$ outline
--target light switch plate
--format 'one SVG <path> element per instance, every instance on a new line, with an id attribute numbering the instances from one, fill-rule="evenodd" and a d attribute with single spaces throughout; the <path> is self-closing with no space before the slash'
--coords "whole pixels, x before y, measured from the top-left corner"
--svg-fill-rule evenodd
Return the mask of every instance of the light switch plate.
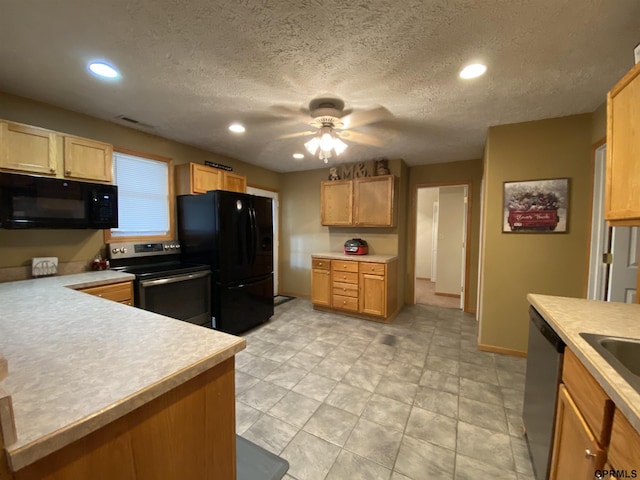
<path id="1" fill-rule="evenodd" d="M 57 273 L 58 263 L 58 257 L 36 257 L 32 259 L 32 273 L 33 277 L 37 277 L 50 275 L 54 275 Z"/>

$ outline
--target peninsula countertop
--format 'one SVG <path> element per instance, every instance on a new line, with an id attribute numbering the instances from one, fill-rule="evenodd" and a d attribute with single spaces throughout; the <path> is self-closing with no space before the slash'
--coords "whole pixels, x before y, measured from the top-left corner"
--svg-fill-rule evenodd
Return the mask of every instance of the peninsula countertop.
<path id="1" fill-rule="evenodd" d="M 533 294 L 528 294 L 527 298 L 531 304 L 543 317 L 559 335 L 585 366 L 636 430 L 640 431 L 640 394 L 625 381 L 594 348 L 586 342 L 579 334 L 583 332 L 604 335 L 640 339 L 640 305 Z"/>
<path id="2" fill-rule="evenodd" d="M 102 271 L 0 284 L 0 303 L 2 310 L 0 321 L 0 353 L 7 359 L 9 372 L 2 385 L 12 398 L 18 441 L 5 447 L 11 468 L 16 471 L 113 421 L 238 353 L 247 345 L 244 339 L 80 292 L 75 289 L 133 280 L 133 275 L 114 271 Z"/>
<path id="3" fill-rule="evenodd" d="M 379 254 L 354 255 L 350 254 L 346 254 L 339 252 L 325 252 L 323 253 L 315 253 L 311 254 L 311 258 L 322 258 L 336 260 L 347 260 L 363 262 L 386 263 L 390 263 L 398 259 L 397 255 Z"/>

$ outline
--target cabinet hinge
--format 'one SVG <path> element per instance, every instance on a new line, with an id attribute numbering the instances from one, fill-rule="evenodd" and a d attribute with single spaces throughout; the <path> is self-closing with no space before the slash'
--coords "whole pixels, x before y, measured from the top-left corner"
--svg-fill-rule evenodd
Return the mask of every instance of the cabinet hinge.
<path id="1" fill-rule="evenodd" d="M 608 252 L 610 253 L 604 253 L 602 259 L 602 263 L 609 265 L 613 264 L 612 263 L 613 257 L 612 253 Z"/>

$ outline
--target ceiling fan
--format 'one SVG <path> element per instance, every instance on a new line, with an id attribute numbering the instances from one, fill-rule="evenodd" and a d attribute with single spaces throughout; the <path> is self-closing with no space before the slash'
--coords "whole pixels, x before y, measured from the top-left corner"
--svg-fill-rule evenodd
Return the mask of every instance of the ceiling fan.
<path id="1" fill-rule="evenodd" d="M 310 102 L 308 109 L 295 110 L 288 107 L 273 107 L 276 111 L 285 116 L 294 117 L 316 128 L 315 130 L 294 133 L 280 136 L 279 138 L 292 138 L 313 135 L 304 145 L 307 151 L 314 156 L 316 155 L 327 164 L 330 157 L 341 155 L 349 145 L 342 140 L 356 143 L 380 147 L 384 145 L 385 141 L 377 136 L 351 130 L 358 127 L 379 122 L 391 117 L 391 113 L 384 107 L 380 107 L 369 110 L 355 112 L 344 109 L 344 101 L 336 98 L 316 98 Z"/>

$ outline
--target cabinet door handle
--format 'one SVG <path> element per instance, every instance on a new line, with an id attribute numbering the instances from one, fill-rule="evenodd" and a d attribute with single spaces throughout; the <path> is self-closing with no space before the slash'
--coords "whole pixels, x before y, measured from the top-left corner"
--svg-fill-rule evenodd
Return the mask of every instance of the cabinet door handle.
<path id="1" fill-rule="evenodd" d="M 55 171 L 55 170 L 52 166 L 50 169 L 51 174 L 52 173 L 56 172 Z"/>
<path id="2" fill-rule="evenodd" d="M 71 174 L 71 170 L 67 170 L 66 169 L 65 174 L 70 175 Z"/>
<path id="3" fill-rule="evenodd" d="M 585 451 L 585 457 L 586 459 L 590 459 L 595 457 L 598 455 L 596 454 L 591 452 L 591 450 L 587 448 Z"/>

